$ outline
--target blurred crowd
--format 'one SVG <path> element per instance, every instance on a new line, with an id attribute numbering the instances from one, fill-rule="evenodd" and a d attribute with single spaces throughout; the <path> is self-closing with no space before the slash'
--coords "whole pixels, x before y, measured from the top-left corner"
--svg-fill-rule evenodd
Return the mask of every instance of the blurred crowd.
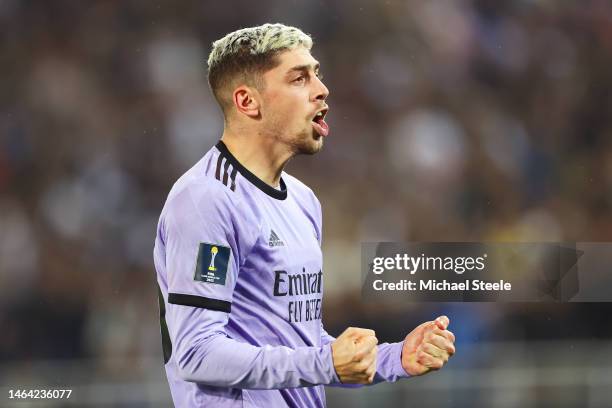
<path id="1" fill-rule="evenodd" d="M 381 1 L 86 1 L 0 0 L 0 328 L 0 362 L 41 358 L 124 357 L 127 365 L 134 356 L 161 353 L 152 249 L 158 217 L 171 184 L 216 142 L 223 130 L 222 116 L 207 87 L 205 63 L 212 41 L 235 29 L 274 21 L 297 26 L 314 37 L 313 55 L 320 61 L 329 94 L 331 132 L 323 152 L 314 157 L 295 158 L 286 170 L 312 187 L 323 205 L 326 302 L 323 319 L 336 336 L 347 324 L 375 327 L 383 339 L 395 339 L 434 313 L 443 312 L 454 318 L 458 341 L 477 341 L 481 338 L 595 337 L 612 335 L 605 323 L 608 305 L 517 304 L 513 305 L 415 305 L 411 308 L 361 304 L 360 242 L 382 241 L 612 241 L 612 4 L 602 0 L 567 2 L 543 0 Z"/>

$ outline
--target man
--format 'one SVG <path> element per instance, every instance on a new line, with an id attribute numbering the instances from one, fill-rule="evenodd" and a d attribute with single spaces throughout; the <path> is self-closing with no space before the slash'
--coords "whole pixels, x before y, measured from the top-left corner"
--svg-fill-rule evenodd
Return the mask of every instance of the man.
<path id="1" fill-rule="evenodd" d="M 235 31 L 215 42 L 208 61 L 210 86 L 224 113 L 225 127 L 221 141 L 178 181 L 171 190 L 159 221 L 154 253 L 160 297 L 160 308 L 165 366 L 174 404 L 179 407 L 221 406 L 226 407 L 313 407 L 325 405 L 324 385 L 368 384 L 421 374 L 440 368 L 454 352 L 454 336 L 446 328 L 449 322 L 445 316 L 421 325 L 409 334 L 403 342 L 379 345 L 373 330 L 349 328 L 336 339 L 327 334 L 321 325 L 321 301 L 323 290 L 321 239 L 321 207 L 313 192 L 303 184 L 283 171 L 288 160 L 298 154 L 314 154 L 320 150 L 330 129 L 325 121 L 328 90 L 321 81 L 318 62 L 310 54 L 312 39 L 298 29 L 279 24 L 267 25 Z"/>

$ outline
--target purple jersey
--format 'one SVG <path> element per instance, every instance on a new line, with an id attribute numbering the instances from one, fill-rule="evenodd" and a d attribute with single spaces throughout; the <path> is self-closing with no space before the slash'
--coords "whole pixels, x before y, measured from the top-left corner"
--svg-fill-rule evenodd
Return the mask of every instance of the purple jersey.
<path id="1" fill-rule="evenodd" d="M 165 367 L 174 403 L 176 407 L 321 407 L 325 406 L 324 385 L 340 385 L 333 364 L 330 344 L 334 339 L 322 328 L 321 315 L 323 284 L 321 241 L 321 207 L 313 192 L 295 178 L 282 172 L 279 190 L 269 186 L 241 165 L 221 141 L 173 185 L 160 217 L 154 251 L 154 258 L 160 295 L 160 310 Z M 396 380 L 407 375 L 401 365 L 401 343 L 379 345 L 376 382 Z"/>

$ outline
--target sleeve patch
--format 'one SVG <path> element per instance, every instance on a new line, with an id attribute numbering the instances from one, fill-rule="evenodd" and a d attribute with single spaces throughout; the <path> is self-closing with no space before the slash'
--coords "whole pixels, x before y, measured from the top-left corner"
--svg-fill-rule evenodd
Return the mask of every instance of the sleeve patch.
<path id="1" fill-rule="evenodd" d="M 221 285 L 225 285 L 230 255 L 230 248 L 222 245 L 205 243 L 200 243 L 197 258 L 194 280 L 208 283 L 212 283 Z"/>

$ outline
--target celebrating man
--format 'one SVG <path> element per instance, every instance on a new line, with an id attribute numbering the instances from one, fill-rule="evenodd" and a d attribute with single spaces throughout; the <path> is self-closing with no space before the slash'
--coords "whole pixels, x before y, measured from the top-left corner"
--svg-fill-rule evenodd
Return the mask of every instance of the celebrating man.
<path id="1" fill-rule="evenodd" d="M 225 126 L 221 140 L 193 167 L 176 182 L 167 199 L 158 224 L 154 255 L 160 298 L 160 310 L 166 373 L 175 405 L 181 407 L 219 406 L 228 407 L 313 407 L 325 405 L 324 385 L 369 384 L 422 374 L 441 368 L 454 352 L 454 335 L 446 329 L 450 321 L 444 316 L 418 326 L 401 343 L 379 344 L 372 329 L 348 328 L 336 339 L 326 333 L 321 324 L 321 302 L 323 291 L 321 240 L 321 207 L 312 190 L 282 170 L 296 154 L 314 154 L 320 150 L 330 130 L 326 122 L 328 90 L 322 82 L 318 63 L 311 54 L 312 39 L 298 29 L 278 24 L 265 25 L 236 31 L 215 42 L 208 60 L 208 79 L 215 97 L 224 112 Z"/>

